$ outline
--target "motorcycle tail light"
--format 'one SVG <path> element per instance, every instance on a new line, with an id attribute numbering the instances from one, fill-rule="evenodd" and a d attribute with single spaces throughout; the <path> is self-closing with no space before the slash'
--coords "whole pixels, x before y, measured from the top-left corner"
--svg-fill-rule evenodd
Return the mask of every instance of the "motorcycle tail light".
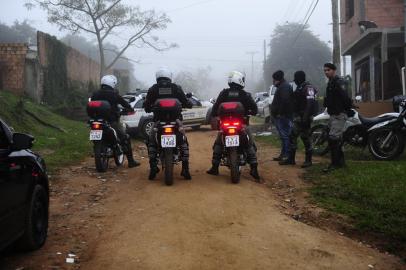
<path id="1" fill-rule="evenodd" d="M 101 123 L 94 122 L 96 123 L 92 123 L 92 128 L 91 126 L 92 130 L 98 130 L 102 129 L 102 127 Z"/>
<path id="2" fill-rule="evenodd" d="M 164 129 L 164 133 L 168 134 L 169 133 L 173 133 L 174 131 L 173 127 L 165 127 Z"/>
<path id="3" fill-rule="evenodd" d="M 230 128 L 226 131 L 228 131 L 228 134 L 236 134 L 236 129 L 234 128 Z"/>

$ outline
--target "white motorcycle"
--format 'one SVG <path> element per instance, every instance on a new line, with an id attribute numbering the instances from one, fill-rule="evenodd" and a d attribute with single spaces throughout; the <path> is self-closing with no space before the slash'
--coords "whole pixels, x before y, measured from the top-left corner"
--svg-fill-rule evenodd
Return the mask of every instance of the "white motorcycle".
<path id="1" fill-rule="evenodd" d="M 380 123 L 398 118 L 399 113 L 388 113 L 380 115 L 375 118 L 367 118 L 363 117 L 354 109 L 352 109 L 344 128 L 343 143 L 349 145 L 356 147 L 364 148 L 368 145 L 369 131 L 370 128 Z M 311 130 L 311 135 L 314 153 L 318 155 L 326 155 L 329 151 L 328 143 L 329 133 L 329 128 L 328 123 L 330 116 L 325 109 L 324 112 L 314 117 L 313 122 L 313 126 Z"/>

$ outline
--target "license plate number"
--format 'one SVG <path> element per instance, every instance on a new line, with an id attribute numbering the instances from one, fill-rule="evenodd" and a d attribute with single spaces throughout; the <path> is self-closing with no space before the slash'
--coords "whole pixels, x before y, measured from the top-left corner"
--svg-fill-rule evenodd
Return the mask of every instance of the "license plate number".
<path id="1" fill-rule="evenodd" d="M 101 130 L 91 130 L 90 135 L 90 140 L 93 141 L 98 141 L 102 140 L 103 131 Z"/>
<path id="2" fill-rule="evenodd" d="M 239 137 L 238 135 L 234 136 L 226 136 L 225 139 L 225 143 L 226 147 L 236 147 L 240 146 L 240 142 Z"/>
<path id="3" fill-rule="evenodd" d="M 176 147 L 176 135 L 162 135 L 161 138 L 161 144 L 162 148 L 172 148 Z"/>

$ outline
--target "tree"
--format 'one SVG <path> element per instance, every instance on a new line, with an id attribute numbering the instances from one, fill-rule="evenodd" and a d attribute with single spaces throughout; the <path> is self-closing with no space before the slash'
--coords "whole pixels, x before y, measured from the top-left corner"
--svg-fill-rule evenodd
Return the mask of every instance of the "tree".
<path id="1" fill-rule="evenodd" d="M 26 7 L 31 8 L 37 5 L 48 13 L 48 22 L 58 25 L 61 30 L 66 30 L 74 33 L 83 32 L 95 36 L 97 41 L 101 67 L 100 74 L 101 76 L 117 62 L 130 47 L 149 47 L 159 51 L 169 49 L 176 46 L 175 44 L 168 45 L 157 37 L 151 34 L 155 31 L 165 29 L 170 21 L 166 14 L 158 14 L 153 10 L 142 11 L 139 6 L 124 5 L 122 0 L 26 0 Z M 113 50 L 107 47 L 108 40 L 113 43 L 111 36 L 125 37 L 125 40 L 118 50 Z M 112 61 L 106 61 L 105 52 L 110 51 L 114 53 L 114 57 Z"/>
<path id="2" fill-rule="evenodd" d="M 212 85 L 211 72 L 211 67 L 207 67 L 205 68 L 200 68 L 194 71 L 184 71 L 178 72 L 175 78 L 174 77 L 174 82 L 178 84 L 182 87 L 185 92 L 191 92 L 197 95 L 201 98 L 210 98 L 211 96 Z"/>
<path id="3" fill-rule="evenodd" d="M 302 70 L 306 72 L 307 78 L 311 82 L 322 91 L 325 85 L 325 81 L 322 69 L 324 63 L 331 61 L 332 52 L 326 43 L 322 41 L 310 31 L 308 26 L 296 23 L 288 23 L 284 25 L 278 25 L 272 35 L 271 45 L 270 46 L 271 50 L 264 68 L 264 78 L 268 88 L 272 83 L 272 74 L 279 69 L 284 71 L 288 80 L 293 80 L 293 75 L 295 71 Z"/>
<path id="4" fill-rule="evenodd" d="M 5 43 L 25 43 L 36 44 L 36 29 L 30 26 L 26 19 L 22 22 L 15 21 L 13 25 L 9 26 L 5 24 L 0 23 L 0 42 Z"/>

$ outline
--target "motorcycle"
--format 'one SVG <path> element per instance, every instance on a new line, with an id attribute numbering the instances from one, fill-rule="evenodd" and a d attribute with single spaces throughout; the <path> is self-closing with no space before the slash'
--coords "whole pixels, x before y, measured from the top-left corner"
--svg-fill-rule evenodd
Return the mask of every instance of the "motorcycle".
<path id="1" fill-rule="evenodd" d="M 368 145 L 370 151 L 374 157 L 378 160 L 392 160 L 397 158 L 403 153 L 405 148 L 406 126 L 406 96 L 400 104 L 401 113 L 399 114 L 397 118 L 388 120 L 377 124 L 373 126 L 369 129 L 370 135 L 370 139 Z"/>
<path id="2" fill-rule="evenodd" d="M 225 166 L 229 168 L 231 173 L 231 182 L 237 185 L 240 181 L 240 176 L 241 168 L 247 164 L 247 154 L 243 147 L 250 138 L 247 136 L 243 136 L 244 122 L 244 106 L 239 102 L 225 102 L 220 105 L 218 115 L 220 119 L 220 131 L 224 148 L 222 156 L 221 166 Z"/>
<path id="3" fill-rule="evenodd" d="M 94 146 L 93 146 L 96 169 L 99 172 L 106 172 L 109 166 L 110 159 L 113 158 L 117 167 L 123 166 L 124 161 L 125 143 L 122 143 L 118 137 L 117 133 L 111 126 L 108 120 L 111 109 L 110 103 L 106 101 L 90 101 L 87 107 L 87 111 L 90 118 L 89 125 L 91 129 L 89 139 L 93 142 Z M 120 114 L 123 115 L 128 115 L 134 113 L 122 110 Z"/>
<path id="4" fill-rule="evenodd" d="M 368 145 L 369 137 L 369 129 L 375 125 L 392 119 L 396 119 L 399 115 L 399 113 L 389 113 L 383 114 L 375 118 L 366 118 L 359 114 L 358 110 L 351 109 L 344 128 L 343 143 L 355 147 L 364 148 Z M 326 155 L 329 151 L 328 143 L 329 131 L 328 120 L 331 118 L 326 109 L 324 112 L 314 117 L 313 121 L 314 125 L 311 130 L 311 135 L 314 153 L 318 155 Z"/>
<path id="5" fill-rule="evenodd" d="M 156 135 L 156 141 L 158 148 L 158 159 L 162 165 L 162 169 L 164 172 L 165 184 L 169 186 L 173 185 L 173 175 L 174 165 L 181 163 L 181 141 L 185 138 L 182 138 L 181 127 L 177 119 L 182 110 L 182 106 L 178 99 L 158 99 L 154 105 L 154 115 L 159 119 L 155 127 Z"/>

